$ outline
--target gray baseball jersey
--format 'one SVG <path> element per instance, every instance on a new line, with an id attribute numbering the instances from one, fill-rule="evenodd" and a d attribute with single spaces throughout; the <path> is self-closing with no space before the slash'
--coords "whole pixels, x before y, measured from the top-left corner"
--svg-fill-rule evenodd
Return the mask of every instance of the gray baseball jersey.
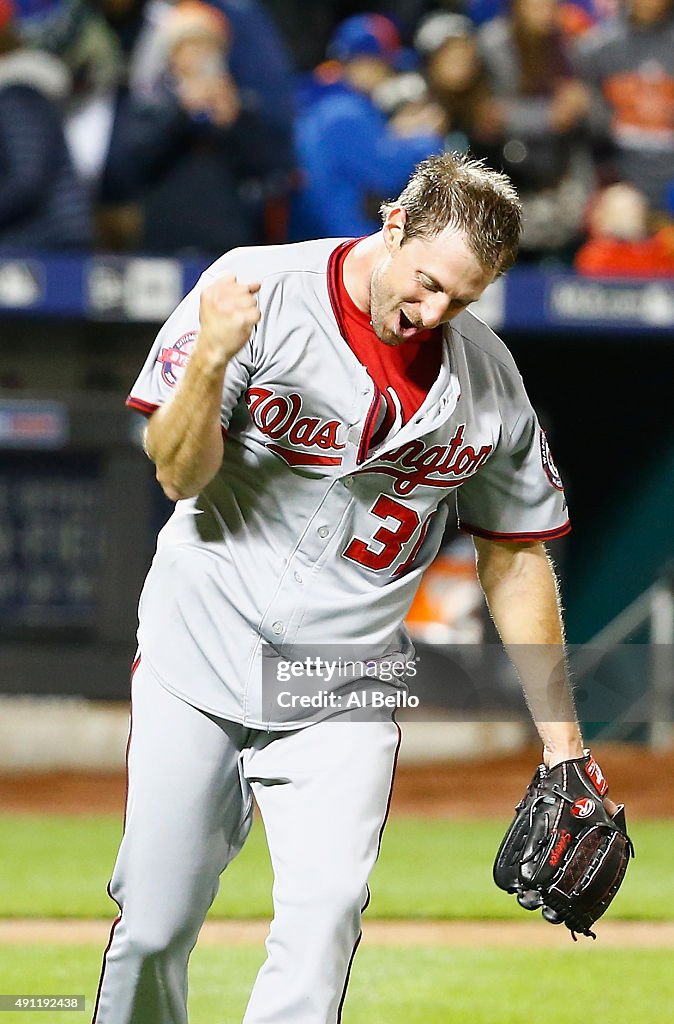
<path id="1" fill-rule="evenodd" d="M 227 367 L 222 400 L 222 426 L 226 434 L 222 469 L 198 497 L 180 501 L 159 537 L 157 551 L 141 596 L 138 634 L 143 661 L 165 687 L 201 709 L 254 728 L 295 728 L 299 720 L 270 717 L 260 695 L 263 643 L 294 650 L 300 645 L 356 645 L 373 659 L 411 651 L 403 623 L 422 574 L 438 552 L 450 503 L 456 500 L 461 526 L 477 536 L 513 541 L 544 540 L 562 536 L 569 528 L 561 482 L 511 354 L 489 327 L 467 309 L 444 328 L 441 371 L 418 412 L 375 447 L 369 446 L 383 406 L 379 390 L 340 333 L 332 302 L 327 271 L 330 255 L 342 240 L 331 239 L 288 245 L 233 250 L 214 263 L 163 326 L 127 402 L 148 414 L 173 396 L 197 337 L 199 292 L 220 274 L 233 271 L 241 281 L 260 281 L 260 320 L 246 345 Z"/>

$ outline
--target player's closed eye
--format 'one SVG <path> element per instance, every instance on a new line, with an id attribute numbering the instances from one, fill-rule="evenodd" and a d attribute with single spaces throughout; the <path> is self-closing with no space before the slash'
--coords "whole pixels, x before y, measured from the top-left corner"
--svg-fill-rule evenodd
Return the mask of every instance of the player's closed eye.
<path id="1" fill-rule="evenodd" d="M 430 279 L 420 276 L 418 279 L 423 288 L 428 291 L 436 293 L 442 290 L 441 286 L 436 282 Z"/>

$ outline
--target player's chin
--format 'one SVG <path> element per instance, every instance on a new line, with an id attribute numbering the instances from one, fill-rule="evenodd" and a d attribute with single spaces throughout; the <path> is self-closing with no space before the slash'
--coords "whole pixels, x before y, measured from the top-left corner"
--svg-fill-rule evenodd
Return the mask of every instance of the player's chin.
<path id="1" fill-rule="evenodd" d="M 384 324 L 373 321 L 372 325 L 374 332 L 379 340 L 387 346 L 396 347 L 403 343 L 405 339 L 395 332 L 395 321 L 391 324 Z"/>

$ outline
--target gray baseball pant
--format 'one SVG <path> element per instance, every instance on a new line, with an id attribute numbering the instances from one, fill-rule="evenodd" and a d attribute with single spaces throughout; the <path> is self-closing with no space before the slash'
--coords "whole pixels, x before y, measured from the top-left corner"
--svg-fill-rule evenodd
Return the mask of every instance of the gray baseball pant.
<path id="1" fill-rule="evenodd" d="M 243 1024 L 337 1024 L 351 963 L 360 935 L 361 912 L 368 901 L 367 879 L 375 863 L 388 806 L 400 731 L 394 722 L 322 722 L 288 733 L 257 731 L 205 714 L 166 690 L 142 662 L 135 673 L 132 689 L 132 725 L 128 755 L 128 792 L 124 834 L 108 891 L 121 908 L 105 954 L 94 1019 L 95 1024 L 187 1024 L 187 965 L 205 916 L 217 892 L 221 873 L 243 847 L 253 817 L 253 793 L 264 822 L 274 875 L 273 896 L 274 915 L 266 945 L 267 958 L 257 976 Z"/>

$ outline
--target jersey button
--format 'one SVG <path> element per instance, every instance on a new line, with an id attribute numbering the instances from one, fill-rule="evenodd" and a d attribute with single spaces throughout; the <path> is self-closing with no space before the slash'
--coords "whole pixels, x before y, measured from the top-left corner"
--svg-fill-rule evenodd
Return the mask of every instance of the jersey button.
<path id="1" fill-rule="evenodd" d="M 283 622 L 277 621 L 272 624 L 272 632 L 276 635 L 280 635 L 284 630 Z"/>
<path id="2" fill-rule="evenodd" d="M 324 539 L 328 537 L 330 532 L 328 526 L 322 526 L 317 531 L 320 538 Z"/>
<path id="3" fill-rule="evenodd" d="M 303 583 L 303 579 L 300 573 L 296 571 L 293 574 L 295 581 L 299 584 Z"/>
<path id="4" fill-rule="evenodd" d="M 353 477 L 351 476 L 347 476 L 344 480 L 344 485 L 346 488 L 350 488 L 353 484 Z"/>

